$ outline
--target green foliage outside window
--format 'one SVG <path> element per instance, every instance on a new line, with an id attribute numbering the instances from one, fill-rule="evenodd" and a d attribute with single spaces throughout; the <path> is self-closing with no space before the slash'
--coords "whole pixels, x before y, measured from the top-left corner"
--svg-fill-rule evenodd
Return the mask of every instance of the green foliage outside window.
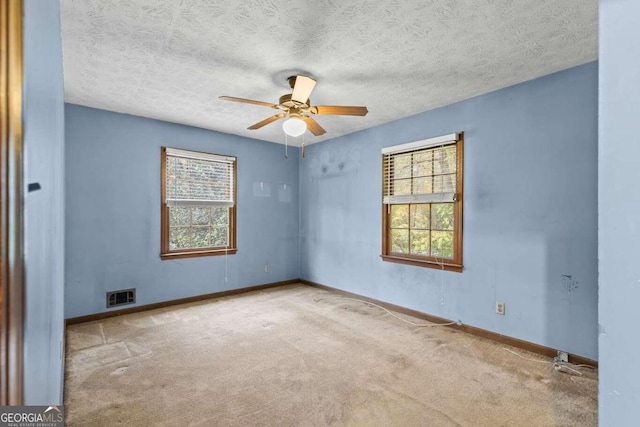
<path id="1" fill-rule="evenodd" d="M 432 203 L 430 204 L 415 204 L 391 205 L 390 225 L 391 229 L 391 252 L 395 253 L 428 256 L 446 259 L 452 259 L 454 255 L 454 234 L 453 230 L 454 216 L 454 203 Z"/>
<path id="2" fill-rule="evenodd" d="M 169 242 L 170 250 L 193 248 L 224 247 L 228 245 L 229 208 L 225 207 L 169 207 Z"/>

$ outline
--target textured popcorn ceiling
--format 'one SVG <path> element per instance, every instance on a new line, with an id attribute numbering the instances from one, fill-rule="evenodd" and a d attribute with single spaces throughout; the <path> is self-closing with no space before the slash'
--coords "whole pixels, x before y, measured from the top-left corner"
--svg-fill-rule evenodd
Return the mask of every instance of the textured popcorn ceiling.
<path id="1" fill-rule="evenodd" d="M 214 1 L 204 0 L 61 0 L 61 11 L 66 102 L 206 128 L 281 143 L 285 141 L 280 121 L 251 132 L 245 128 L 277 112 L 273 109 L 218 100 L 221 94 L 276 103 L 279 96 L 290 91 L 285 78 L 296 71 L 306 71 L 319 81 L 310 99 L 317 105 L 366 105 L 370 111 L 367 117 L 315 116 L 328 133 L 318 138 L 306 133 L 307 144 L 367 128 L 597 59 L 597 0 L 348 0 L 281 1 L 277 0 Z"/>

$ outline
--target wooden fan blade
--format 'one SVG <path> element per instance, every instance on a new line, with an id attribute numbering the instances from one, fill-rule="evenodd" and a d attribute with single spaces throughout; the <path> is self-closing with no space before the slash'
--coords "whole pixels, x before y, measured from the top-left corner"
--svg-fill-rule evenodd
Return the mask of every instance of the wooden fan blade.
<path id="1" fill-rule="evenodd" d="M 273 108 L 277 108 L 277 105 L 275 105 L 271 103 L 260 101 L 254 100 L 235 97 L 225 96 L 221 96 L 218 98 L 225 100 L 237 102 L 242 103 L 246 103 Z"/>
<path id="2" fill-rule="evenodd" d="M 306 76 L 296 76 L 295 82 L 291 98 L 292 100 L 297 101 L 301 103 L 306 103 L 310 95 L 316 84 L 316 81 Z"/>
<path id="3" fill-rule="evenodd" d="M 311 107 L 309 111 L 313 114 L 324 115 L 344 115 L 361 116 L 365 116 L 368 112 L 367 107 L 361 106 L 315 106 Z"/>
<path id="4" fill-rule="evenodd" d="M 326 130 L 319 125 L 317 121 L 316 122 L 313 118 L 306 116 L 302 116 L 302 120 L 307 124 L 307 128 L 316 136 L 322 135 L 322 134 L 326 133 Z"/>
<path id="5" fill-rule="evenodd" d="M 286 116 L 286 113 L 282 113 L 275 115 L 268 118 L 249 127 L 247 129 L 251 130 L 255 130 L 280 119 Z"/>

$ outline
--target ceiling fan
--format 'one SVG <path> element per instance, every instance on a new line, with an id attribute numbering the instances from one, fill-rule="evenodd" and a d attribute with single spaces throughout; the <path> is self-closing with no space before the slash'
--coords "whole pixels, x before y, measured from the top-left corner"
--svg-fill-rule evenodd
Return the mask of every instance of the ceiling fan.
<path id="1" fill-rule="evenodd" d="M 301 135 L 308 129 L 313 135 L 318 136 L 326 133 L 325 129 L 315 120 L 310 115 L 341 115 L 364 116 L 369 112 L 365 106 L 312 106 L 309 97 L 316 84 L 315 80 L 307 76 L 298 75 L 287 78 L 293 93 L 281 96 L 277 104 L 241 98 L 220 95 L 220 99 L 237 102 L 257 105 L 282 110 L 282 112 L 268 118 L 248 127 L 249 130 L 255 130 L 280 119 L 287 118 L 283 125 L 283 130 L 287 135 L 296 137 Z"/>

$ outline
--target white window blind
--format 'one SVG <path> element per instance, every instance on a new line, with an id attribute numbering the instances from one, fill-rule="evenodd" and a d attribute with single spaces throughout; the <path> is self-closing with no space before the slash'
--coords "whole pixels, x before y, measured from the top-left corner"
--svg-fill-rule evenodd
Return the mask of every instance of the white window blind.
<path id="1" fill-rule="evenodd" d="M 384 178 L 383 199 L 383 204 L 408 204 L 452 202 L 456 201 L 457 177 L 457 151 L 455 143 L 457 139 L 457 133 L 445 136 L 386 148 L 382 149 L 383 159 L 383 174 Z"/>
<path id="2" fill-rule="evenodd" d="M 225 206 L 230 207 L 234 205 L 234 171 L 235 157 L 229 157 L 170 148 L 166 148 L 166 201 L 168 206 Z"/>

